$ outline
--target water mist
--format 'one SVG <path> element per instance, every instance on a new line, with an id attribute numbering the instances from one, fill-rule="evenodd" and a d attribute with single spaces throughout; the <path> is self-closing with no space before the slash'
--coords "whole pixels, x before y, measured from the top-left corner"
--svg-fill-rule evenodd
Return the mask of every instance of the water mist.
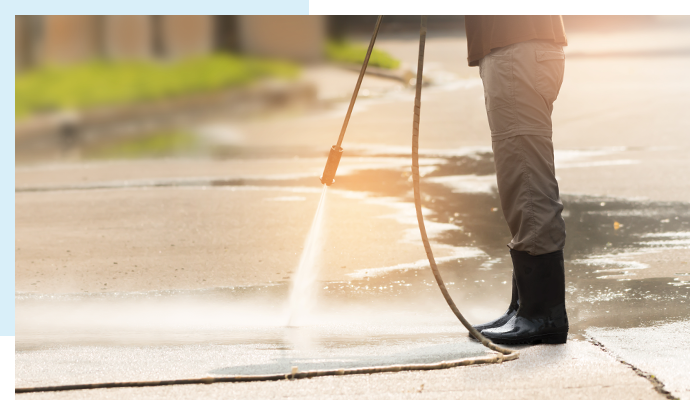
<path id="1" fill-rule="evenodd" d="M 292 279 L 289 302 L 287 326 L 291 327 L 298 326 L 305 323 L 305 319 L 313 308 L 316 298 L 316 280 L 318 276 L 320 261 L 323 245 L 323 217 L 326 199 L 326 195 L 328 186 L 324 184 L 319 203 L 307 237 L 304 246 L 297 270 Z"/>

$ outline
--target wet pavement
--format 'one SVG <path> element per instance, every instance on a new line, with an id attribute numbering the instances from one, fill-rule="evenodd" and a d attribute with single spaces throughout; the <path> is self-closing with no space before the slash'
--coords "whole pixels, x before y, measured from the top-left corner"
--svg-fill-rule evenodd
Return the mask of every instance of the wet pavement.
<path id="1" fill-rule="evenodd" d="M 228 159 L 195 158 L 167 160 L 111 161 L 16 167 L 16 386 L 25 386 L 129 380 L 151 380 L 281 372 L 311 369 L 438 361 L 486 354 L 486 349 L 470 341 L 439 295 L 419 240 L 412 201 L 408 154 L 409 120 L 398 115 L 411 113 L 410 90 L 380 83 L 353 117 L 352 132 L 335 184 L 327 191 L 326 232 L 317 294 L 304 327 L 285 328 L 290 284 L 321 190 L 317 180 L 333 136 L 342 115 L 339 108 L 296 119 L 212 125 L 218 135 L 243 139 L 231 144 L 245 149 Z M 506 364 L 455 368 L 451 370 L 312 379 L 307 381 L 107 390 L 19 395 L 28 398 L 97 398 L 276 397 L 455 398 L 464 395 L 480 398 L 662 398 L 667 389 L 677 398 L 689 399 L 686 369 L 690 290 L 690 186 L 680 170 L 689 164 L 684 154 L 688 145 L 681 117 L 654 140 L 631 131 L 606 131 L 612 125 L 587 125 L 575 115 L 584 109 L 563 107 L 567 110 L 553 119 L 561 129 L 556 139 L 556 166 L 565 207 L 567 303 L 571 327 L 568 345 L 521 348 L 521 359 Z M 510 240 L 495 189 L 493 161 L 489 146 L 481 102 L 473 101 L 482 94 L 472 70 L 451 67 L 458 55 L 453 53 L 432 66 L 448 84 L 429 88 L 423 114 L 423 204 L 440 270 L 456 303 L 472 323 L 484 322 L 503 312 L 510 297 L 511 263 L 505 244 Z M 571 73 L 585 81 L 598 61 L 576 57 Z M 574 83 L 560 103 L 590 105 Z M 408 42 L 391 40 L 388 45 L 403 58 L 415 48 Z M 687 81 L 661 87 L 670 97 L 686 95 Z M 634 124 L 614 111 L 593 116 L 628 126 Z M 465 44 L 445 38 L 434 40 L 439 49 L 461 48 Z M 688 59 L 676 57 L 663 67 L 677 73 Z M 451 107 L 471 111 L 460 118 L 450 112 Z M 667 167 L 676 174 L 656 174 Z M 617 97 L 625 101 L 628 86 Z"/>
<path id="2" fill-rule="evenodd" d="M 283 373 L 295 366 L 303 370 L 433 362 L 488 354 L 479 344 L 471 343 L 444 304 L 424 259 L 402 262 L 423 253 L 419 247 L 397 260 L 376 258 L 382 247 L 398 241 L 406 248 L 416 241 L 408 170 L 395 155 L 358 158 L 355 154 L 327 195 L 330 202 L 326 220 L 328 238 L 324 244 L 336 257 L 325 257 L 316 300 L 304 327 L 285 328 L 290 281 L 297 255 L 288 263 L 279 260 L 287 249 L 266 251 L 266 244 L 250 244 L 253 249 L 261 248 L 263 260 L 252 260 L 248 266 L 261 262 L 282 268 L 274 278 L 273 269 L 264 269 L 258 278 L 248 279 L 232 274 L 225 279 L 236 285 L 219 287 L 219 275 L 212 280 L 204 269 L 195 268 L 186 248 L 166 250 L 179 253 L 156 257 L 153 264 L 171 262 L 163 277 L 154 277 L 149 253 L 112 254 L 115 264 L 136 264 L 129 283 L 120 270 L 115 280 L 112 269 L 101 272 L 109 283 L 99 289 L 86 286 L 81 295 L 65 289 L 64 278 L 49 278 L 54 286 L 19 279 L 16 299 L 17 319 L 16 355 L 17 386 L 140 380 L 175 379 L 222 375 Z M 643 279 L 637 275 L 653 267 L 634 258 L 688 249 L 690 204 L 678 202 L 632 201 L 606 197 L 563 195 L 569 240 L 565 250 L 571 341 L 615 337 L 620 332 L 687 321 L 690 296 L 690 265 L 681 262 Z M 510 297 L 511 263 L 504 244 L 509 241 L 495 188 L 492 154 L 480 151 L 466 156 L 425 157 L 424 202 L 442 274 L 454 299 L 472 322 L 482 322 L 501 312 Z M 23 186 L 17 194 L 18 242 L 30 248 L 38 244 L 28 241 L 26 218 L 41 216 L 40 208 L 30 200 L 50 195 L 51 214 L 60 195 L 70 202 L 86 194 L 94 201 L 125 201 L 140 193 L 157 198 L 165 192 L 177 196 L 200 192 L 206 203 L 217 195 L 222 203 L 228 189 L 251 197 L 233 197 L 235 202 L 260 205 L 239 211 L 253 216 L 277 205 L 305 205 L 307 196 L 316 201 L 320 185 L 314 178 L 278 179 L 265 178 L 179 180 L 180 188 L 170 179 L 165 186 L 148 179 L 137 190 L 114 181 L 111 188 L 63 185 L 68 191 L 46 186 Z M 367 240 L 378 239 L 353 255 L 373 257 L 366 262 L 342 258 L 343 251 L 351 251 L 352 243 L 337 231 L 358 231 L 354 226 L 332 225 L 347 207 L 389 207 L 389 219 L 396 220 L 397 239 L 373 232 Z M 66 262 L 74 274 L 80 251 L 87 252 L 94 244 L 77 245 L 64 236 L 58 248 L 71 247 Z M 184 205 L 173 207 L 169 202 L 160 218 L 179 218 Z M 21 247 L 17 252 L 19 266 L 39 260 L 35 257 L 24 258 Z M 370 220 L 387 216 L 380 209 L 365 213 Z M 238 261 L 216 258 L 231 272 Z M 185 246 L 174 233 L 164 239 Z M 284 210 L 267 220 L 277 220 L 292 210 Z M 75 205 L 87 219 L 82 201 Z M 210 229 L 202 219 L 197 229 Z M 141 277 L 152 280 L 148 290 Z M 241 247 L 251 243 L 236 237 Z M 281 229 L 269 225 L 258 231 Z M 309 222 L 309 212 L 298 218 Z M 98 273 L 87 268 L 78 273 Z M 108 255 L 98 251 L 96 260 Z M 307 235 L 303 229 L 296 240 Z"/>

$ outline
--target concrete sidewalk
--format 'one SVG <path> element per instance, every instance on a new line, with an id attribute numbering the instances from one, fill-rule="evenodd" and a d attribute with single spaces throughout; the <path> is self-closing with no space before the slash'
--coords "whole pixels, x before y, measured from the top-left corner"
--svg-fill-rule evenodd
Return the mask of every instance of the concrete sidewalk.
<path id="1" fill-rule="evenodd" d="M 632 399 L 664 399 L 648 381 L 638 376 L 628 367 L 621 364 L 595 346 L 585 342 L 571 341 L 565 346 L 540 346 L 522 349 L 520 360 L 497 365 L 470 366 L 438 371 L 406 372 L 319 378 L 293 381 L 155 387 L 87 390 L 68 392 L 22 394 L 17 397 L 29 399 L 110 399 L 129 398 L 133 399 L 222 398 L 246 399 L 267 398 L 334 399 L 356 398 L 373 399 L 396 398 L 450 399 L 465 398 L 490 399 L 502 398 L 517 399 Z M 193 375 L 194 367 L 209 363 L 209 358 L 222 365 L 223 348 L 202 348 L 174 355 L 165 365 L 180 364 Z M 144 357 L 154 356 L 150 351 L 145 354 L 115 350 L 109 357 L 127 361 L 126 365 L 116 365 L 107 372 L 100 374 L 103 379 L 118 373 L 122 368 L 132 371 L 131 364 L 144 371 L 159 367 L 144 362 Z M 89 359 L 79 354 L 58 353 L 42 355 L 44 359 L 62 363 L 76 372 L 83 368 L 73 369 L 78 361 L 85 362 Z M 18 357 L 18 372 L 24 376 L 43 372 L 35 367 L 25 369 L 25 356 Z M 129 373 L 133 377 L 147 376 L 145 372 Z M 155 357 L 171 355 L 166 351 Z M 104 362 L 99 356 L 98 363 Z"/>

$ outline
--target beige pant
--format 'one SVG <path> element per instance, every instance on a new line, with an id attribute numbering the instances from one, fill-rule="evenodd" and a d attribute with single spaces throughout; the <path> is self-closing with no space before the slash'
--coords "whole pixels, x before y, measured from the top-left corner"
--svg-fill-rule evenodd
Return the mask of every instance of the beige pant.
<path id="1" fill-rule="evenodd" d="M 546 42 L 529 41 L 511 45 L 494 50 L 479 62 L 480 72 L 484 86 L 486 110 L 491 131 L 499 194 L 504 215 L 513 237 L 508 246 L 515 250 L 527 252 L 531 255 L 540 255 L 563 249 L 565 242 L 565 226 L 561 213 L 563 208 L 555 175 L 552 137 L 551 113 L 563 80 L 565 57 L 561 46 Z"/>

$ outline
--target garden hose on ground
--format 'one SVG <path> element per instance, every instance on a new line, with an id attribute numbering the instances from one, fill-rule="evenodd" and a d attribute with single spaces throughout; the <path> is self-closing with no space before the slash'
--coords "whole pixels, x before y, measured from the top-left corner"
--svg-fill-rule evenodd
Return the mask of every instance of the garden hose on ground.
<path id="1" fill-rule="evenodd" d="M 452 300 L 439 273 L 426 232 L 422 211 L 419 181 L 418 145 L 423 65 L 426 34 L 426 17 L 422 15 L 421 22 L 413 124 L 412 157 L 412 171 L 416 212 L 422 239 L 431 268 L 440 290 L 449 306 L 455 315 L 470 333 L 486 347 L 498 353 L 482 357 L 476 357 L 426 364 L 414 364 L 305 371 L 301 372 L 295 367 L 288 374 L 254 375 L 243 375 L 155 381 L 111 382 L 101 383 L 35 387 L 15 388 L 16 393 L 64 391 L 86 389 L 157 386 L 176 385 L 247 382 L 289 380 L 338 375 L 370 374 L 374 373 L 444 369 L 470 365 L 496 363 L 518 359 L 519 352 L 498 346 L 486 338 L 469 324 Z M 379 16 L 366 56 L 337 145 L 331 149 L 331 156 L 336 150 L 338 158 L 334 166 L 330 155 L 321 182 L 330 186 L 333 181 L 342 150 L 340 146 L 369 59 L 382 18 Z"/>
<path id="2" fill-rule="evenodd" d="M 470 333 L 485 346 L 504 355 L 503 360 L 512 360 L 518 358 L 519 352 L 498 346 L 485 337 L 478 331 L 466 320 L 457 307 L 448 292 L 437 267 L 426 232 L 422 211 L 421 200 L 421 194 L 419 186 L 420 177 L 419 173 L 418 150 L 419 129 L 424 56 L 424 51 L 426 35 L 426 25 L 427 17 L 422 15 L 421 21 L 419 49 L 414 110 L 412 149 L 412 171 L 414 191 L 414 196 L 417 218 L 422 239 L 431 268 L 437 283 L 447 303 L 455 315 Z"/>

